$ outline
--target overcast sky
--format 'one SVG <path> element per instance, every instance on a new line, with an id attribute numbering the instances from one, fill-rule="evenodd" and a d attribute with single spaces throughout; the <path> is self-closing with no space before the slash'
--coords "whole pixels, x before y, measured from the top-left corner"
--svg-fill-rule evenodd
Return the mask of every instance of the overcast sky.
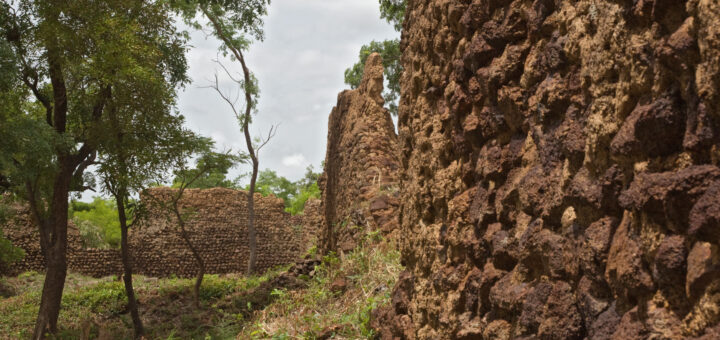
<path id="1" fill-rule="evenodd" d="M 279 124 L 277 135 L 261 152 L 260 161 L 261 169 L 269 168 L 292 180 L 302 177 L 306 166 L 311 164 L 318 168 L 325 155 L 328 116 L 337 99 L 337 94 L 348 86 L 344 84 L 344 70 L 356 62 L 360 47 L 370 41 L 396 38 L 400 35 L 379 16 L 377 0 L 272 0 L 265 23 L 266 40 L 253 44 L 246 56 L 249 67 L 258 78 L 260 87 L 259 113 L 254 119 L 251 131 L 254 135 L 266 133 L 272 124 Z M 217 55 L 219 42 L 203 32 L 192 32 L 191 48 L 188 58 L 192 82 L 179 96 L 179 110 L 186 117 L 188 127 L 201 134 L 213 138 L 221 149 L 245 150 L 244 140 L 239 127 L 229 107 L 213 90 L 202 87 L 210 84 L 217 67 L 212 61 Z M 250 170 L 249 165 L 233 170 L 232 177 Z M 240 66 L 226 60 L 225 65 L 239 72 Z M 228 87 L 232 83 L 220 82 Z"/>

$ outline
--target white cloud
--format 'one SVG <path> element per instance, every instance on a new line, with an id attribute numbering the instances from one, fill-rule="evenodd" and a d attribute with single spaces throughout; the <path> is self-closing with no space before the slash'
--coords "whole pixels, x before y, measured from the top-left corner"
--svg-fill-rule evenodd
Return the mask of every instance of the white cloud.
<path id="1" fill-rule="evenodd" d="M 348 87 L 344 83 L 344 70 L 355 63 L 361 46 L 373 40 L 394 39 L 400 35 L 379 16 L 378 2 L 365 0 L 273 0 L 265 24 L 266 39 L 262 42 L 254 43 L 247 54 L 248 65 L 259 80 L 260 92 L 258 115 L 253 118 L 252 136 L 266 134 L 271 125 L 280 125 L 277 134 L 263 150 L 260 159 L 260 169 L 274 169 L 280 175 L 295 181 L 303 176 L 305 166 L 312 163 L 318 168 L 325 155 L 327 136 L 327 119 L 340 91 Z M 219 150 L 231 148 L 235 151 L 245 150 L 244 139 L 232 112 L 214 91 L 200 87 L 208 85 L 217 67 L 211 60 L 217 58 L 218 41 L 202 32 L 191 32 L 191 49 L 188 56 L 190 77 L 193 81 L 179 96 L 179 109 L 187 118 L 187 126 L 198 133 L 215 138 Z M 240 71 L 239 65 L 219 56 L 231 71 Z M 241 166 L 231 171 L 230 177 L 250 171 L 248 166 Z M 220 83 L 225 88 L 232 85 L 225 80 Z"/>
<path id="2" fill-rule="evenodd" d="M 288 167 L 295 167 L 304 168 L 306 167 L 308 163 L 304 156 L 301 154 L 297 153 L 289 156 L 283 157 L 282 164 Z"/>

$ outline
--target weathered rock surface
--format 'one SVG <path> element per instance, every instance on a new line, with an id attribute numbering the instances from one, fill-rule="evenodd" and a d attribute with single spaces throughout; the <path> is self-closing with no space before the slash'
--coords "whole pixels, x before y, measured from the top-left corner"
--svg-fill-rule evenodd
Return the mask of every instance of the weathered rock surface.
<path id="1" fill-rule="evenodd" d="M 407 268 L 394 289 L 392 305 L 375 313 L 373 322 L 383 339 L 712 339 L 720 334 L 720 2 L 713 0 L 664 1 L 660 0 L 619 1 L 615 0 L 414 0 L 408 1 L 402 41 L 404 71 L 399 116 L 399 136 L 402 162 L 400 227 L 403 261 Z"/>
<path id="2" fill-rule="evenodd" d="M 357 89 L 343 91 L 338 96 L 338 100 L 329 117 L 328 137 L 324 173 L 320 179 L 325 227 L 321 243 L 325 251 L 348 251 L 354 248 L 362 235 L 369 231 L 379 230 L 388 235 L 398 228 L 398 182 L 397 175 L 399 168 L 398 142 L 389 111 L 383 107 L 384 101 L 381 94 L 383 89 L 383 70 L 381 56 L 375 53 L 368 57 L 361 83 Z"/>

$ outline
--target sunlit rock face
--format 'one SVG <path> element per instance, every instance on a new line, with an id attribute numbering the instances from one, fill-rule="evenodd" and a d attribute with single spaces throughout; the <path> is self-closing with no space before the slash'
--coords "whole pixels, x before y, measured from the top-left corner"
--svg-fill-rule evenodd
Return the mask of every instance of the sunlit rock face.
<path id="1" fill-rule="evenodd" d="M 405 271 L 395 287 L 391 306 L 374 314 L 374 323 L 384 339 L 647 339 L 720 338 L 720 62 L 720 2 L 713 0 L 558 1 L 546 0 L 410 0 L 408 4 L 402 41 L 404 70 L 399 120 L 401 158 L 400 237 Z"/>
<path id="2" fill-rule="evenodd" d="M 363 236 L 369 232 L 378 231 L 388 236 L 398 229 L 398 187 L 399 153 L 397 137 L 389 111 L 383 107 L 384 101 L 381 94 L 383 89 L 383 68 L 380 54 L 374 53 L 367 58 L 362 81 L 357 89 L 344 91 L 339 94 L 337 104 L 333 109 L 329 118 L 327 150 L 324 166 L 324 172 L 320 180 L 320 185 L 322 192 L 322 208 L 325 224 L 321 243 L 325 251 L 349 251 L 356 247 Z"/>

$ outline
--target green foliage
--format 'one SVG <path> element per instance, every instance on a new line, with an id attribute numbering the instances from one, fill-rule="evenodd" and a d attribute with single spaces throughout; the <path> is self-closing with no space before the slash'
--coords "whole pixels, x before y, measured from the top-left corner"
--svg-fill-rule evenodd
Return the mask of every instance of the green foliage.
<path id="1" fill-rule="evenodd" d="M 227 177 L 229 170 L 239 164 L 247 162 L 247 156 L 241 153 L 237 155 L 229 154 L 211 153 L 206 151 L 199 158 L 195 167 L 191 169 L 177 171 L 171 187 L 178 188 L 185 183 L 187 188 L 200 188 L 204 189 L 217 187 L 230 188 L 238 188 L 238 182 L 243 177 L 239 177 L 234 180 L 229 180 Z M 196 177 L 192 183 L 183 182 Z"/>
<path id="2" fill-rule="evenodd" d="M 57 173 L 62 154 L 77 155 L 76 167 L 84 160 L 113 147 L 114 135 L 109 113 L 114 111 L 121 121 L 151 121 L 153 126 L 162 127 L 162 119 L 172 116 L 176 86 L 187 82 L 185 52 L 186 36 L 175 29 L 174 21 L 165 3 L 130 0 L 107 2 L 80 0 L 50 5 L 45 1 L 1 1 L 0 9 L 0 67 L 3 71 L 0 83 L 13 86 L 0 86 L 0 96 L 4 104 L 0 127 L 9 129 L 3 132 L 4 155 L 0 157 L 0 173 L 8 177 L 17 190 L 24 190 L 26 182 L 31 182 L 35 194 L 46 198 L 51 195 L 53 176 Z M 82 169 L 73 176 L 72 190 L 81 190 L 91 182 Z M 67 99 L 67 108 L 54 106 L 56 94 Z M 51 72 L 55 72 L 56 85 L 62 82 L 64 86 L 51 86 Z M 64 124 L 56 125 L 59 118 Z"/>
<path id="3" fill-rule="evenodd" d="M 380 8 L 381 18 L 386 19 L 388 23 L 391 23 L 394 27 L 396 31 L 401 31 L 406 9 L 406 0 L 379 0 Z"/>
<path id="4" fill-rule="evenodd" d="M 269 169 L 267 169 L 259 172 L 256 184 L 256 190 L 265 196 L 272 194 L 284 200 L 287 206 L 289 201 L 298 194 L 298 188 L 297 184 L 282 176 L 278 176 L 276 172 Z"/>
<path id="5" fill-rule="evenodd" d="M 118 218 L 118 211 L 116 203 L 112 200 L 95 197 L 91 203 L 87 203 L 76 201 L 71 201 L 70 214 L 71 218 L 76 224 L 79 230 L 85 247 L 92 248 L 120 248 L 120 224 Z"/>
<path id="6" fill-rule="evenodd" d="M 2 200 L 4 198 L 0 197 L 0 268 L 8 265 L 20 260 L 24 257 L 25 253 L 21 248 L 16 247 L 8 240 L 3 236 L 3 227 L 7 222 L 10 217 L 10 213 L 8 208 Z"/>
<path id="7" fill-rule="evenodd" d="M 137 275 L 133 276 L 137 294 L 141 301 L 146 301 L 148 307 L 143 316 L 146 320 L 146 337 L 150 339 L 203 339 L 207 337 L 214 339 L 231 339 L 241 332 L 247 320 L 238 318 L 247 306 L 235 306 L 228 302 L 232 296 L 245 293 L 285 271 L 289 268 L 285 266 L 272 269 L 260 276 L 228 275 L 205 275 L 200 296 L 203 308 L 197 310 L 191 307 L 190 298 L 194 279 L 169 278 L 155 279 Z M 70 339 L 81 338 L 84 329 L 89 326 L 93 338 L 97 338 L 97 324 L 101 324 L 118 339 L 132 339 L 131 319 L 125 311 L 127 300 L 123 283 L 112 277 L 97 279 L 69 273 L 66 283 L 67 288 L 63 295 L 60 319 L 61 335 L 57 338 Z M 29 339 L 36 314 L 44 277 L 44 273 L 28 272 L 2 282 L 15 291 L 16 295 L 7 299 L 0 299 L 0 339 Z"/>
<path id="8" fill-rule="evenodd" d="M 272 194 L 282 199 L 285 203 L 286 211 L 294 215 L 303 212 L 306 201 L 310 198 L 319 198 L 321 193 L 317 183 L 320 174 L 314 172 L 314 167 L 311 165 L 306 168 L 306 172 L 304 177 L 297 181 L 293 182 L 284 177 L 280 176 L 274 171 L 267 169 L 260 172 L 256 184 L 256 191 L 266 196 Z M 250 186 L 246 186 L 247 191 Z"/>
<path id="9" fill-rule="evenodd" d="M 400 61 L 401 52 L 399 38 L 394 40 L 376 41 L 372 41 L 368 44 L 361 47 L 359 54 L 359 61 L 350 68 L 346 69 L 344 74 L 345 78 L 345 83 L 349 85 L 354 89 L 358 87 L 362 79 L 366 61 L 369 55 L 376 52 L 380 54 L 383 60 L 384 74 L 387 85 L 383 93 L 383 97 L 392 115 L 397 116 L 398 112 L 398 101 L 400 93 L 400 87 L 399 83 L 400 77 L 403 71 Z M 388 23 L 392 24 L 396 31 L 401 31 L 406 9 L 406 0 L 379 0 L 381 18 L 385 19 Z"/>
<path id="10" fill-rule="evenodd" d="M 307 187 L 300 187 L 300 190 L 297 196 L 296 196 L 291 200 L 285 210 L 294 215 L 304 212 L 305 205 L 308 199 L 313 198 L 320 198 L 321 192 L 317 184 L 318 183 L 313 183 Z"/>
<path id="11" fill-rule="evenodd" d="M 10 241 L 3 237 L 2 231 L 0 228 L 0 267 L 11 264 L 22 259 L 26 253 L 20 248 L 14 247 Z"/>
<path id="12" fill-rule="evenodd" d="M 351 86 L 353 89 L 359 86 L 363 76 L 366 61 L 369 55 L 376 52 L 380 54 L 383 60 L 384 74 L 387 81 L 387 86 L 383 93 L 383 97 L 388 106 L 388 108 L 393 115 L 397 115 L 398 108 L 397 103 L 400 91 L 399 80 L 402 70 L 400 63 L 400 56 L 399 39 L 387 40 L 379 42 L 373 41 L 370 44 L 362 46 L 359 55 L 359 61 L 350 68 L 346 69 L 345 74 L 345 83 Z"/>

